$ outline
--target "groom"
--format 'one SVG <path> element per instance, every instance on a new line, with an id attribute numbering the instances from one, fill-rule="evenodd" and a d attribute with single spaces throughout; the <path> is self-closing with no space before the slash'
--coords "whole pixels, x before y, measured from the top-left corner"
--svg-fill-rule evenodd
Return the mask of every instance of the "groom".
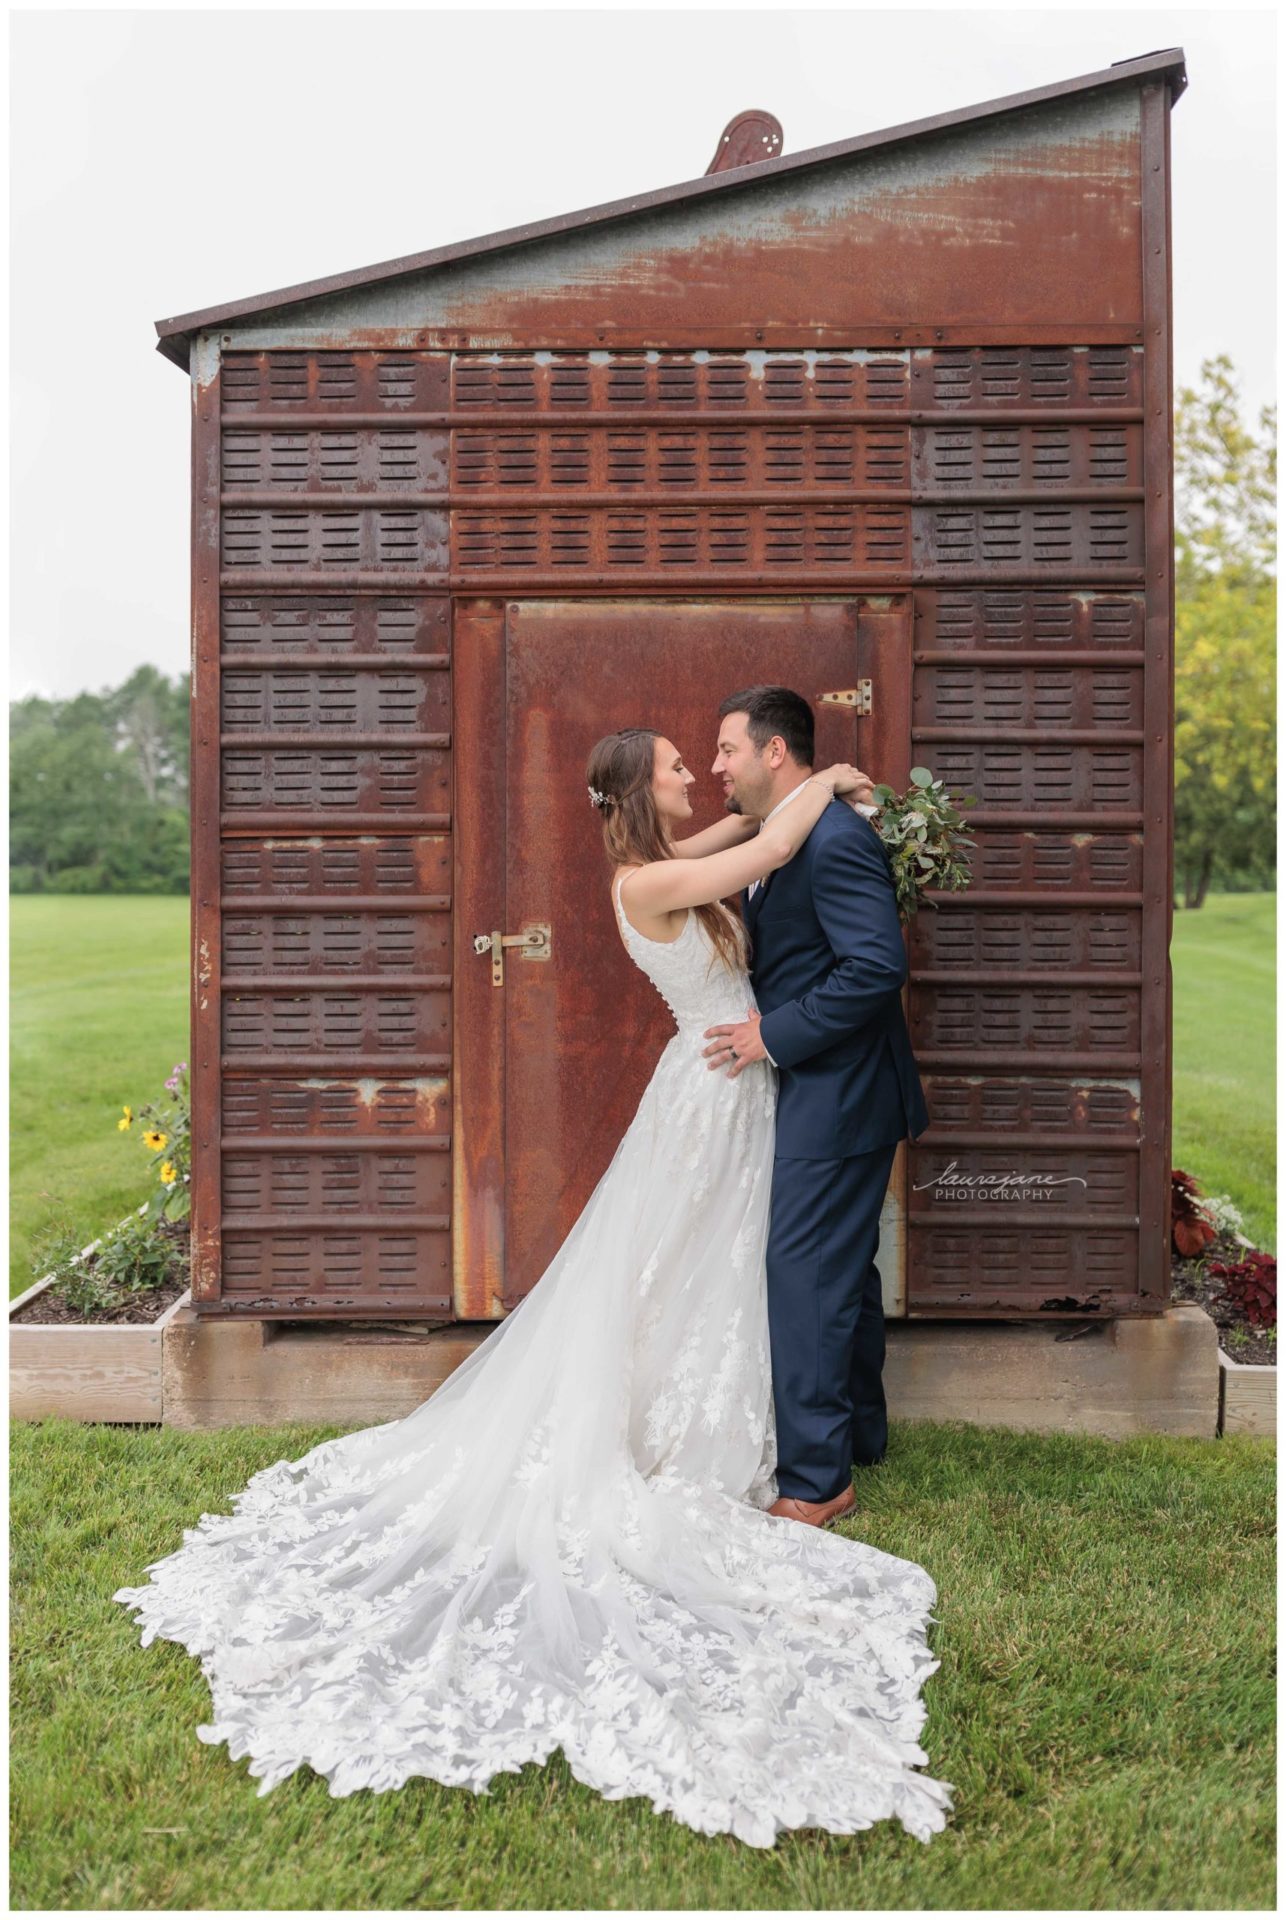
<path id="1" fill-rule="evenodd" d="M 748 890 L 743 905 L 753 948 L 751 976 L 759 1011 L 740 1024 L 713 1027 L 706 1033 L 709 1066 L 737 1075 L 747 1063 L 768 1058 L 779 1068 L 779 1082 L 767 1268 L 768 1305 L 780 1496 L 770 1512 L 820 1527 L 855 1507 L 851 1466 L 877 1464 L 887 1448 L 887 1418 L 882 1379 L 885 1344 L 881 1283 L 875 1263 L 881 1210 L 898 1141 L 924 1131 L 929 1119 L 899 997 L 907 969 L 892 874 L 878 834 L 865 816 L 838 800 L 830 805 L 791 862 Z M 766 820 L 795 797 L 813 769 L 814 725 L 809 703 L 787 687 L 759 686 L 737 692 L 722 703 L 714 773 L 723 780 L 727 809 Z"/>

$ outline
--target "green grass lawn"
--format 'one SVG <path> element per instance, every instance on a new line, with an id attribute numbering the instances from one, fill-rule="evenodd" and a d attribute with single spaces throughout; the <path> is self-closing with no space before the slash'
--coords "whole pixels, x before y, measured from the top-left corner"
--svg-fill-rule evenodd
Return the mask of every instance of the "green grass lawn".
<path id="1" fill-rule="evenodd" d="M 331 1800 L 323 1777 L 300 1771 L 261 1799 L 244 1763 L 196 1740 L 210 1700 L 198 1663 L 169 1641 L 141 1648 L 133 1616 L 109 1596 L 178 1544 L 200 1511 L 224 1510 L 252 1472 L 344 1429 L 303 1426 L 196 1433 L 51 1422 L 12 1425 L 11 1904 L 24 1909 L 1022 1909 L 1271 1909 L 1274 1896 L 1274 1446 L 1264 1441 L 1036 1436 L 955 1425 L 895 1424 L 885 1467 L 859 1479 L 859 1508 L 843 1531 L 925 1565 L 939 1585 L 931 1645 L 942 1666 L 926 1683 L 928 1771 L 956 1789 L 949 1827 L 924 1845 L 887 1820 L 858 1836 L 790 1833 L 768 1852 L 694 1834 L 636 1800 L 608 1804 L 574 1781 L 562 1760 L 499 1779 L 488 1798 L 415 1780 L 396 1792 Z"/>
<path id="2" fill-rule="evenodd" d="M 1172 946 L 1174 1049 L 1173 1164 L 1194 1174 L 1208 1193 L 1228 1193 L 1245 1214 L 1247 1235 L 1259 1246 L 1275 1252 L 1276 1204 L 1275 1081 L 1275 894 L 1212 895 L 1199 911 L 1174 915 Z"/>
<path id="3" fill-rule="evenodd" d="M 146 1197 L 145 1152 L 114 1129 L 121 1105 L 156 1097 L 173 1062 L 187 1056 L 187 901 L 178 898 L 15 898 L 11 903 L 11 1295 L 29 1285 L 31 1234 L 58 1204 L 87 1240 Z M 1173 949 L 1175 1046 L 1174 1163 L 1194 1173 L 1208 1192 L 1228 1193 L 1245 1214 L 1249 1237 L 1275 1251 L 1274 894 L 1212 896 L 1198 913 L 1175 915 Z"/>
<path id="4" fill-rule="evenodd" d="M 149 1196 L 149 1157 L 137 1134 L 122 1135 L 115 1130 L 122 1106 L 163 1096 L 163 1081 L 177 1061 L 188 1057 L 188 901 L 173 897 L 15 897 L 10 904 L 11 1221 L 10 1296 L 31 1284 L 31 1238 L 53 1211 L 60 1211 L 87 1242 Z"/>

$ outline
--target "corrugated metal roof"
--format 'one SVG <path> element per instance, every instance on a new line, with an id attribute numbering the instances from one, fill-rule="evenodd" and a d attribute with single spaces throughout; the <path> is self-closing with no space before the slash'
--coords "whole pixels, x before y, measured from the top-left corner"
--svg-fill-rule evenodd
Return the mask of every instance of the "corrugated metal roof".
<path id="1" fill-rule="evenodd" d="M 469 240 L 199 310 L 155 322 L 159 351 L 187 371 L 191 337 L 197 332 L 300 305 L 321 296 L 393 280 L 441 266 L 524 246 L 549 237 L 625 220 L 646 211 L 754 186 L 760 181 L 826 165 L 861 153 L 939 134 L 986 119 L 1074 95 L 1164 78 L 1176 100 L 1187 84 L 1183 49 L 1172 48 L 1143 55 L 1086 75 L 811 149 Z"/>

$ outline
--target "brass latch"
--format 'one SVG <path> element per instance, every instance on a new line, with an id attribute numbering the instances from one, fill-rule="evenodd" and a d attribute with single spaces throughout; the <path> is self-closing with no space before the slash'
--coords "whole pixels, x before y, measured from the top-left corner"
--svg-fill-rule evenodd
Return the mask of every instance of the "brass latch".
<path id="1" fill-rule="evenodd" d="M 857 687 L 826 692 L 820 696 L 820 704 L 836 705 L 852 708 L 860 715 L 870 715 L 872 710 L 872 683 L 870 679 L 863 679 L 858 683 Z"/>
<path id="2" fill-rule="evenodd" d="M 506 947 L 520 949 L 519 957 L 530 960 L 549 960 L 552 952 L 552 929 L 548 923 L 534 923 L 517 934 L 507 936 L 500 931 L 473 936 L 473 946 L 476 954 L 491 953 L 491 975 L 493 987 L 504 987 L 504 967 L 503 952 Z"/>

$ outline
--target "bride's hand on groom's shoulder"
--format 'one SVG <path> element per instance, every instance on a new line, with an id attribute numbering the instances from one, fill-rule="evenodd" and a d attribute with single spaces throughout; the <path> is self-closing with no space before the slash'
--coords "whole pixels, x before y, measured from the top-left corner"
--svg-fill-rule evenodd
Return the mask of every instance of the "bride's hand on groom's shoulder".
<path id="1" fill-rule="evenodd" d="M 827 769 L 820 777 L 832 783 L 835 797 L 851 806 L 868 805 L 873 802 L 874 784 L 870 776 L 861 770 L 846 763 L 839 763 Z"/>

